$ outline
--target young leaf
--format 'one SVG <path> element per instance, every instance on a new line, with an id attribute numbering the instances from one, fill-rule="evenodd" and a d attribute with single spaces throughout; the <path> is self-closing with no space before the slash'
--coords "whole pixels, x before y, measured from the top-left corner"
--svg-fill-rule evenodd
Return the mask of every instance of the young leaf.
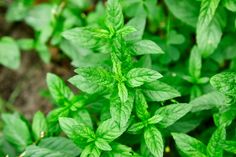
<path id="1" fill-rule="evenodd" d="M 71 118 L 61 117 L 60 119 L 59 117 L 59 122 L 60 126 L 63 131 L 68 137 L 72 139 L 76 136 L 75 133 L 74 129 L 76 128 L 74 127 L 79 125 L 79 123 L 77 121 Z"/>
<path id="2" fill-rule="evenodd" d="M 23 151 L 26 147 L 26 146 L 32 142 L 29 130 L 27 124 L 22 120 L 21 120 L 19 116 L 15 114 L 2 114 L 2 117 L 3 121 L 5 124 L 3 131 L 4 135 L 9 142 L 15 146 L 18 151 Z"/>
<path id="3" fill-rule="evenodd" d="M 47 123 L 46 119 L 43 113 L 39 111 L 34 115 L 32 125 L 32 129 L 35 140 L 39 140 L 39 139 L 44 137 L 48 130 Z"/>
<path id="4" fill-rule="evenodd" d="M 142 87 L 144 95 L 146 96 L 147 100 L 152 101 L 163 101 L 177 97 L 181 96 L 180 95 L 180 93 L 175 89 L 167 84 L 164 83 L 159 81 L 155 81 L 150 83 L 145 83 Z"/>
<path id="5" fill-rule="evenodd" d="M 178 120 L 188 113 L 191 109 L 191 105 L 187 104 L 171 104 L 173 105 L 169 105 L 159 108 L 155 113 L 155 115 L 159 115 L 163 117 L 163 119 L 157 124 L 161 125 L 161 127 L 165 128 L 173 124 Z"/>
<path id="6" fill-rule="evenodd" d="M 100 149 L 104 151 L 111 151 L 112 149 L 108 142 L 107 142 L 103 139 L 99 138 L 95 141 L 95 145 Z"/>
<path id="7" fill-rule="evenodd" d="M 107 24 L 108 28 L 111 28 L 115 30 L 118 30 L 122 28 L 124 24 L 124 19 L 121 6 L 119 2 L 119 0 L 108 0 L 106 7 L 106 26 Z"/>
<path id="8" fill-rule="evenodd" d="M 192 137 L 185 134 L 179 133 L 172 133 L 172 135 L 179 150 L 182 153 L 186 156 L 197 157 L 207 157 L 206 154 L 206 146 L 200 141 Z"/>
<path id="9" fill-rule="evenodd" d="M 151 82 L 156 80 L 162 77 L 162 75 L 156 71 L 150 69 L 144 68 L 136 68 L 132 69 L 128 72 L 127 77 L 128 82 L 131 87 L 137 87 L 142 85 L 146 82 Z"/>
<path id="10" fill-rule="evenodd" d="M 143 122 L 139 122 L 137 123 L 136 123 L 132 125 L 128 128 L 128 132 L 134 134 L 135 134 L 146 126 L 144 124 Z"/>
<path id="11" fill-rule="evenodd" d="M 50 73 L 48 73 L 47 76 L 47 84 L 50 92 L 54 100 L 56 101 L 57 105 L 63 106 L 70 105 L 71 101 L 70 103 L 71 100 L 74 96 L 73 92 L 69 89 L 61 78 L 54 74 Z"/>
<path id="12" fill-rule="evenodd" d="M 162 157 L 163 155 L 164 147 L 163 140 L 161 134 L 159 130 L 153 126 L 150 126 L 145 129 L 144 136 L 145 142 L 149 150 L 152 154 L 153 155 L 156 157 Z"/>
<path id="13" fill-rule="evenodd" d="M 81 90 L 90 94 L 96 93 L 99 92 L 103 92 L 109 88 L 113 85 L 113 79 L 110 73 L 104 69 L 99 67 L 95 68 L 91 68 L 90 67 L 86 68 L 79 68 L 75 70 L 79 75 L 77 75 L 68 80 L 74 85 Z"/>
<path id="14" fill-rule="evenodd" d="M 207 146 L 207 152 L 209 157 L 223 157 L 223 149 L 221 145 L 225 139 L 226 137 L 226 131 L 224 127 L 220 126 L 220 127 L 216 129 L 216 130 L 213 134 L 209 141 L 209 142 Z"/>
<path id="15" fill-rule="evenodd" d="M 197 80 L 200 77 L 201 73 L 202 62 L 201 61 L 201 55 L 196 46 L 194 46 L 191 51 L 189 62 L 189 73 L 193 78 Z"/>
<path id="16" fill-rule="evenodd" d="M 101 151 L 101 150 L 96 147 L 95 144 L 91 144 L 87 146 L 86 146 L 84 150 L 82 152 L 80 156 L 81 157 L 100 157 Z"/>
<path id="17" fill-rule="evenodd" d="M 0 40 L 0 64 L 1 64 L 8 67 L 12 69 L 17 69 L 20 65 L 20 52 L 17 43 L 11 38 L 9 37 L 5 37 Z"/>
<path id="18" fill-rule="evenodd" d="M 131 45 L 130 49 L 131 47 L 131 51 L 133 55 L 138 55 L 153 54 L 164 54 L 164 52 L 155 42 L 148 40 L 143 40 L 135 42 L 133 45 Z"/>
<path id="19" fill-rule="evenodd" d="M 135 99 L 135 110 L 137 115 L 140 119 L 144 121 L 148 119 L 150 116 L 149 112 L 147 110 L 148 106 L 144 96 L 141 92 L 137 90 L 136 92 Z"/>
<path id="20" fill-rule="evenodd" d="M 163 117 L 159 115 L 156 115 L 152 116 L 152 117 L 148 119 L 147 123 L 150 124 L 155 124 L 159 122 L 163 119 Z"/>

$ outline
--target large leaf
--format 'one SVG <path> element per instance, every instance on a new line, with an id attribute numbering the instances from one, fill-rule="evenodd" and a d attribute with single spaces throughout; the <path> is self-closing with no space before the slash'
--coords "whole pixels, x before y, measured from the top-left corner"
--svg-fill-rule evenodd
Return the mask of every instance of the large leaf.
<path id="1" fill-rule="evenodd" d="M 72 141 L 63 137 L 50 137 L 45 139 L 44 139 L 40 142 L 38 146 L 32 145 L 26 148 L 25 155 L 27 157 L 66 157 L 75 157 L 79 155 L 81 151 L 80 150 Z"/>
<path id="2" fill-rule="evenodd" d="M 145 144 L 146 142 L 147 147 L 152 154 L 153 155 L 156 157 L 162 157 L 163 155 L 164 147 L 163 140 L 161 134 L 159 130 L 153 126 L 150 126 L 146 128 L 144 134 Z"/>
<path id="3" fill-rule="evenodd" d="M 222 72 L 224 73 L 217 74 L 211 78 L 210 82 L 213 87 L 214 87 L 220 92 L 228 96 L 230 96 L 235 97 L 236 93 L 236 73 L 234 72 Z"/>
<path id="4" fill-rule="evenodd" d="M 164 83 L 159 81 L 154 81 L 156 82 L 147 83 L 142 86 L 144 95 L 146 96 L 147 100 L 152 101 L 163 101 L 177 97 L 181 96 L 180 95 L 180 93 L 175 89 L 167 84 Z"/>
<path id="5" fill-rule="evenodd" d="M 216 12 L 217 8 L 219 4 L 220 0 L 202 0 L 201 3 L 200 15 L 199 16 L 197 26 L 197 41 L 198 47 L 201 52 L 202 55 L 206 57 L 213 53 L 213 52 L 217 47 L 220 41 L 222 35 L 222 31 L 221 26 L 222 28 L 222 23 L 224 12 Z"/>
<path id="6" fill-rule="evenodd" d="M 197 22 L 198 18 L 199 11 L 198 6 L 199 8 L 199 3 L 194 0 L 165 0 L 165 2 L 167 5 L 169 9 L 175 17 L 176 17 L 180 20 L 193 27 L 196 27 Z M 189 11 L 186 11 L 187 10 Z"/>
<path id="7" fill-rule="evenodd" d="M 181 153 L 185 154 L 185 156 L 198 157 L 207 157 L 206 154 L 206 147 L 203 143 L 196 139 L 185 134 L 179 133 L 172 133 L 172 135 L 178 148 Z"/>
<path id="8" fill-rule="evenodd" d="M 223 157 L 223 149 L 221 145 L 225 139 L 226 137 L 226 131 L 224 127 L 220 126 L 220 127 L 216 129 L 216 130 L 213 134 L 209 141 L 209 142 L 207 146 L 207 152 L 209 157 Z"/>
<path id="9" fill-rule="evenodd" d="M 163 117 L 163 119 L 158 123 L 161 127 L 165 128 L 173 124 L 178 120 L 188 113 L 191 109 L 191 105 L 187 104 L 171 104 L 173 105 L 169 105 L 159 108 L 155 113 L 155 115 L 159 115 Z"/>
<path id="10" fill-rule="evenodd" d="M 132 95 L 129 95 L 128 100 L 126 102 L 122 102 L 118 97 L 116 97 L 112 99 L 111 98 L 110 105 L 110 112 L 112 117 L 116 122 L 120 124 L 121 128 L 122 127 L 126 126 L 128 121 L 130 118 L 133 107 L 133 102 L 134 102 L 133 98 L 134 99 Z"/>
<path id="11" fill-rule="evenodd" d="M 3 113 L 2 118 L 5 124 L 3 132 L 5 137 L 6 137 L 7 141 L 8 141 L 16 147 L 19 151 L 23 151 L 29 143 L 30 145 L 31 143 L 31 137 L 27 124 L 22 120 L 21 120 L 19 116 L 15 114 L 4 114 Z"/>
<path id="12" fill-rule="evenodd" d="M 95 68 L 91 68 L 90 67 L 86 68 L 79 68 L 75 70 L 79 75 L 77 75 L 71 78 L 69 81 L 70 82 L 74 85 L 81 90 L 90 94 L 96 93 L 99 92 L 103 92 L 103 91 L 108 89 L 109 88 L 113 85 L 113 79 L 110 73 L 104 69 L 99 67 Z"/>

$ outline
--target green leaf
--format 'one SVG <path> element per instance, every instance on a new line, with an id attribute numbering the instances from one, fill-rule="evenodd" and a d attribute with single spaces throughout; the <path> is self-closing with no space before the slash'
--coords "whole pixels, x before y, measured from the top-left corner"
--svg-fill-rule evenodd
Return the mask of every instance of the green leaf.
<path id="1" fill-rule="evenodd" d="M 12 38 L 8 37 L 5 37 L 0 40 L 0 64 L 1 64 L 15 70 L 15 69 L 19 68 L 20 64 L 20 52 L 17 44 Z"/>
<path id="2" fill-rule="evenodd" d="M 31 50 L 34 48 L 35 44 L 34 39 L 26 38 L 21 39 L 17 40 L 17 44 L 19 47 L 21 49 L 26 51 Z"/>
<path id="3" fill-rule="evenodd" d="M 172 13 L 175 17 L 187 24 L 193 27 L 196 27 L 198 15 L 199 13 L 199 5 L 197 1 L 193 0 L 183 0 L 179 1 L 173 0 L 165 0 L 165 4 L 166 3 L 168 8 Z M 189 11 L 186 11 L 187 10 Z"/>
<path id="4" fill-rule="evenodd" d="M 185 154 L 185 156 L 198 157 L 207 157 L 206 154 L 206 146 L 200 141 L 192 137 L 182 133 L 172 133 L 172 135 L 178 148 L 181 153 Z"/>
<path id="5" fill-rule="evenodd" d="M 52 5 L 43 3 L 45 4 L 37 5 L 36 5 L 32 8 L 30 10 L 25 18 L 26 23 L 30 26 L 35 30 L 38 31 L 42 31 L 42 30 L 50 25 L 52 18 L 52 9 L 53 9 Z"/>
<path id="6" fill-rule="evenodd" d="M 217 74 L 211 78 L 210 82 L 213 87 L 214 87 L 220 92 L 228 96 L 235 97 L 236 91 L 236 73 L 234 72 L 222 72 L 224 73 Z"/>
<path id="7" fill-rule="evenodd" d="M 197 36 L 197 41 L 198 47 L 201 53 L 204 57 L 206 57 L 213 53 L 213 52 L 217 47 L 220 41 L 222 33 L 221 27 L 222 13 L 216 11 L 219 4 L 220 0 L 202 0 L 201 3 L 200 15 L 199 16 L 197 26 L 197 32 L 196 30 Z"/>
<path id="8" fill-rule="evenodd" d="M 162 75 L 158 72 L 151 69 L 143 68 L 135 68 L 133 69 L 132 69 L 128 72 L 126 77 L 128 82 L 131 87 L 137 87 L 142 85 L 146 82 L 152 82 L 162 77 Z"/>
<path id="9" fill-rule="evenodd" d="M 95 145 L 100 149 L 104 151 L 111 151 L 112 149 L 108 142 L 107 142 L 103 139 L 99 138 L 95 141 Z"/>
<path id="10" fill-rule="evenodd" d="M 39 146 L 32 145 L 27 147 L 25 152 L 25 156 L 28 157 L 33 157 L 31 156 L 38 157 L 63 157 L 75 157 L 79 155 L 81 151 L 80 150 L 73 142 L 63 137 L 48 137 L 50 138 L 42 139 L 42 141 L 37 145 Z"/>
<path id="11" fill-rule="evenodd" d="M 127 41 L 137 41 L 142 40 L 142 38 L 144 31 L 146 23 L 146 17 L 144 16 L 136 16 L 129 21 L 128 22 L 126 25 L 129 26 L 131 26 L 136 29 L 136 31 L 131 33 L 124 37 Z"/>
<path id="12" fill-rule="evenodd" d="M 115 30 L 118 30 L 122 28 L 124 24 L 124 19 L 121 6 L 119 2 L 119 0 L 108 0 L 106 7 L 106 26 L 107 24 L 108 28 L 111 28 Z"/>
<path id="13" fill-rule="evenodd" d="M 47 123 L 46 119 L 43 113 L 39 111 L 34 115 L 32 125 L 32 129 L 35 140 L 38 140 L 44 137 L 45 135 L 46 133 L 47 135 L 48 130 Z"/>
<path id="14" fill-rule="evenodd" d="M 189 62 L 189 73 L 194 79 L 198 80 L 199 76 L 200 78 L 202 65 L 201 59 L 201 55 L 198 50 L 196 46 L 194 46 L 191 51 Z"/>
<path id="15" fill-rule="evenodd" d="M 99 126 L 96 132 L 97 137 L 99 137 L 107 141 L 108 142 L 110 142 L 114 140 L 119 137 L 119 136 L 123 134 L 123 133 L 127 128 L 127 126 L 123 127 L 120 127 L 119 124 L 117 124 L 113 119 L 109 119 L 107 120 L 102 122 Z"/>
<path id="16" fill-rule="evenodd" d="M 141 92 L 141 91 L 136 90 L 135 101 L 135 110 L 137 115 L 140 119 L 144 121 L 148 119 L 150 116 L 149 112 L 147 110 L 148 106 L 144 96 Z"/>
<path id="17" fill-rule="evenodd" d="M 220 126 L 220 127 L 216 129 L 216 130 L 211 137 L 207 146 L 207 152 L 209 157 L 223 157 L 223 149 L 221 145 L 221 143 L 225 140 L 226 136 L 226 131 L 224 127 Z"/>
<path id="18" fill-rule="evenodd" d="M 147 120 L 147 123 L 150 124 L 155 124 L 159 122 L 163 119 L 163 117 L 159 115 L 155 115 L 153 116 Z"/>
<path id="19" fill-rule="evenodd" d="M 48 64 L 49 63 L 51 58 L 51 54 L 49 50 L 49 49 L 46 44 L 41 42 L 37 42 L 36 45 L 35 49 L 36 49 L 39 56 L 43 61 L 44 63 Z"/>
<path id="20" fill-rule="evenodd" d="M 164 54 L 164 51 L 154 42 L 150 40 L 142 40 L 138 41 L 133 44 L 132 44 L 130 48 L 133 55 L 138 55 L 153 54 Z"/>
<path id="21" fill-rule="evenodd" d="M 133 107 L 133 105 L 134 99 L 132 95 L 129 95 L 128 100 L 126 102 L 122 102 L 118 97 L 116 97 L 110 100 L 110 112 L 111 116 L 116 122 L 120 124 L 121 127 L 126 126 L 128 121 L 130 118 Z"/>
<path id="22" fill-rule="evenodd" d="M 196 98 L 191 101 L 190 104 L 192 107 L 191 113 L 192 112 L 196 112 L 204 110 L 209 110 L 214 108 L 218 108 L 223 105 L 225 104 L 225 99 L 223 95 L 221 93 L 217 92 L 211 92 Z"/>
<path id="23" fill-rule="evenodd" d="M 57 104 L 57 105 L 64 106 L 71 105 L 71 100 L 74 96 L 73 92 L 69 89 L 61 78 L 54 74 L 50 73 L 48 73 L 47 76 L 47 85 L 51 94 L 53 98 Z"/>
<path id="24" fill-rule="evenodd" d="M 70 30 L 68 30 L 62 33 L 62 36 L 67 40 L 73 43 L 79 44 L 82 47 L 89 48 L 93 48 L 97 45 L 98 41 L 94 36 L 91 30 L 91 28 L 87 27 L 81 27 L 77 28 L 74 28 Z"/>
<path id="25" fill-rule="evenodd" d="M 75 76 L 68 80 L 71 83 L 81 90 L 87 93 L 91 94 L 101 92 L 103 92 L 108 89 L 113 85 L 113 81 L 114 81 L 111 74 L 106 70 L 100 67 L 93 68 L 87 67 L 89 68 L 79 68 L 74 71 L 79 74 Z"/>
<path id="26" fill-rule="evenodd" d="M 68 137 L 72 139 L 75 138 L 76 135 L 75 134 L 74 130 L 75 126 L 78 126 L 79 124 L 77 121 L 71 118 L 61 117 L 60 119 L 59 117 L 59 122 L 60 126 L 63 131 Z"/>
<path id="27" fill-rule="evenodd" d="M 165 128 L 173 124 L 178 120 L 188 113 L 189 112 L 190 112 L 192 106 L 188 104 L 171 104 L 173 105 L 169 105 L 159 108 L 155 113 L 155 115 L 159 115 L 163 117 L 163 119 L 158 123 L 161 127 Z"/>
<path id="28" fill-rule="evenodd" d="M 97 148 L 94 144 L 91 144 L 85 147 L 85 148 L 82 152 L 80 156 L 81 157 L 100 157 L 101 151 L 101 150 Z"/>
<path id="29" fill-rule="evenodd" d="M 144 137 L 146 145 L 149 150 L 152 154 L 153 155 L 156 157 L 162 157 L 163 155 L 164 147 L 163 140 L 161 134 L 159 130 L 153 126 L 150 126 L 146 128 L 144 133 Z"/>
<path id="30" fill-rule="evenodd" d="M 224 0 L 224 2 L 223 0 L 225 7 L 229 10 L 233 12 L 236 12 L 236 1 L 232 0 Z"/>
<path id="31" fill-rule="evenodd" d="M 140 130 L 144 128 L 145 126 L 143 122 L 137 122 L 139 123 L 135 123 L 131 125 L 128 129 L 128 132 L 133 134 L 137 134 Z"/>
<path id="32" fill-rule="evenodd" d="M 32 142 L 29 130 L 27 124 L 22 120 L 20 118 L 17 114 L 2 114 L 2 118 L 5 125 L 3 131 L 4 135 L 7 140 L 8 141 L 15 146 L 15 148 L 19 151 L 23 151 L 26 147 L 26 146 Z"/>
<path id="33" fill-rule="evenodd" d="M 224 142 L 223 142 L 222 146 L 224 150 L 227 150 L 225 151 L 230 152 L 236 154 L 236 141 L 226 141 Z"/>
<path id="34" fill-rule="evenodd" d="M 107 153 L 108 156 L 119 157 L 129 157 L 133 155 L 133 153 L 132 148 L 122 144 L 116 143 L 112 142 L 114 143 L 111 143 L 112 150 L 108 152 Z"/>
<path id="35" fill-rule="evenodd" d="M 147 100 L 152 101 L 163 101 L 168 100 L 177 97 L 181 96 L 180 95 L 180 93 L 175 89 L 167 84 L 164 83 L 159 81 L 155 81 L 150 83 L 145 83 L 142 87 L 144 95 L 146 96 Z"/>
<path id="36" fill-rule="evenodd" d="M 118 83 L 118 95 L 122 103 L 123 101 L 123 103 L 126 102 L 128 99 L 128 91 L 124 83 Z"/>
<path id="37" fill-rule="evenodd" d="M 27 14 L 34 1 L 35 0 L 15 0 L 11 2 L 11 6 L 10 4 L 9 7 L 7 11 L 6 17 L 7 21 L 11 22 L 15 21 L 19 21 L 23 19 Z"/>

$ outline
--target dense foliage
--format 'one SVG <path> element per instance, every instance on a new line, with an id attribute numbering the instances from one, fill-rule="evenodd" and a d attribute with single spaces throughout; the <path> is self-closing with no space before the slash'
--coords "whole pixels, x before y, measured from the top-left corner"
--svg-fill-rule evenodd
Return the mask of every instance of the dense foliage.
<path id="1" fill-rule="evenodd" d="M 59 49 L 62 56 L 66 55 L 71 61 L 76 73 L 68 82 L 79 89 L 74 93 L 65 82 L 58 76 L 48 72 L 46 80 L 51 96 L 54 101 L 55 107 L 47 116 L 38 110 L 31 123 L 18 113 L 4 113 L 1 117 L 4 123 L 3 133 L 0 138 L 0 156 L 41 157 L 126 157 L 130 156 L 143 157 L 181 156 L 186 157 L 233 157 L 236 153 L 236 40 L 236 1 L 232 0 L 166 0 L 162 1 L 150 0 L 109 0 L 105 2 L 88 0 L 53 0 L 42 3 L 32 0 L 14 0 L 8 7 L 6 18 L 9 22 L 23 21 L 35 31 L 35 39 L 14 39 L 10 37 L 2 37 L 0 41 L 0 64 L 16 70 L 20 64 L 20 50 L 26 51 L 34 50 L 46 64 L 50 61 L 50 47 L 55 47 Z"/>

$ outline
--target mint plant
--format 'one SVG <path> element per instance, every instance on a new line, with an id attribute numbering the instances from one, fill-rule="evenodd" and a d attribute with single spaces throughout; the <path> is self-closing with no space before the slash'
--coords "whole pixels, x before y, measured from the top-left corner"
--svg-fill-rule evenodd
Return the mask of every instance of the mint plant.
<path id="1" fill-rule="evenodd" d="M 104 2 L 66 0 L 45 2 L 19 0 L 12 2 L 7 11 L 6 16 L 8 21 L 23 21 L 34 30 L 34 39 L 2 37 L 0 41 L 0 63 L 12 69 L 18 69 L 20 62 L 20 50 L 28 50 L 35 49 L 43 61 L 48 63 L 50 59 L 50 48 L 56 48 L 60 57 L 69 57 L 75 69 L 72 77 L 65 81 L 58 74 L 51 72 L 46 74 L 46 82 L 54 108 L 47 114 L 40 111 L 36 112 L 30 121 L 18 112 L 2 114 L 3 130 L 0 136 L 0 156 L 41 157 L 150 157 L 176 156 L 191 157 L 233 157 L 236 153 L 235 121 L 236 117 L 236 74 L 235 37 L 235 13 L 236 3 L 232 0 L 204 0 L 200 1 L 188 0 L 177 1 L 171 0 L 160 1 L 146 0 L 127 1 L 123 0 L 108 0 Z"/>

